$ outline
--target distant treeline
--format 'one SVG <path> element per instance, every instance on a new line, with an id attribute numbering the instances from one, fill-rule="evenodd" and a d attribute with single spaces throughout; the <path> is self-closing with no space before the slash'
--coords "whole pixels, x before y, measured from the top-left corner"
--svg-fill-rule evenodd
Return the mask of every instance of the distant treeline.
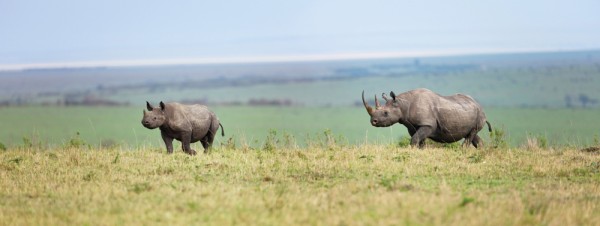
<path id="1" fill-rule="evenodd" d="M 0 107 L 21 106 L 29 106 L 33 105 L 46 106 L 130 106 L 130 102 L 122 102 L 101 98 L 93 95 L 89 95 L 82 98 L 67 98 L 54 101 L 46 101 L 37 103 L 22 101 L 0 101 Z M 178 102 L 186 104 L 200 104 L 210 106 L 301 106 L 302 104 L 295 102 L 290 99 L 272 99 L 260 98 L 258 99 L 251 99 L 247 101 L 225 101 L 217 102 L 206 99 L 186 99 L 178 101 Z"/>
<path id="2" fill-rule="evenodd" d="M 21 99 L 0 101 L 0 107 L 17 106 L 42 105 L 40 106 L 128 106 L 131 104 L 128 102 L 121 102 L 99 97 L 94 95 L 87 95 L 82 97 L 76 96 L 68 96 L 64 98 L 60 98 L 56 99 L 43 101 L 39 102 L 33 102 L 26 99 Z"/>
<path id="3" fill-rule="evenodd" d="M 301 104 L 295 102 L 290 99 L 271 99 L 261 98 L 259 99 L 251 99 L 245 102 L 241 101 L 232 101 L 216 102 L 212 102 L 207 99 L 197 99 L 193 100 L 187 99 L 180 101 L 181 103 L 188 104 L 200 104 L 210 106 L 301 106 Z"/>

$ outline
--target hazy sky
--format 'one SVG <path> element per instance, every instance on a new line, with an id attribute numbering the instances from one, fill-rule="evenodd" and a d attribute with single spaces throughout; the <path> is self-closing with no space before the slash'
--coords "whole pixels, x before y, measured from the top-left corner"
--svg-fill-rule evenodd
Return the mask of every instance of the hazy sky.
<path id="1" fill-rule="evenodd" d="M 334 55 L 436 52 L 600 49 L 600 0 L 583 1 L 575 0 L 557 1 L 547 0 L 533 1 L 500 0 L 496 1 L 474 0 L 435 1 L 429 0 L 368 0 L 362 1 L 340 0 L 308 0 L 194 1 L 60 0 L 0 0 L 0 67 L 9 65 L 72 62 L 87 62 L 211 58 L 322 55 Z"/>

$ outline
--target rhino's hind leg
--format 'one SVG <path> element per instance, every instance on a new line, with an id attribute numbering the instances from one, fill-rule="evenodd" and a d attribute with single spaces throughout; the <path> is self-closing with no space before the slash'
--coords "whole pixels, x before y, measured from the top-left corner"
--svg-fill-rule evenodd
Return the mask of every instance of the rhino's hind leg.
<path id="1" fill-rule="evenodd" d="M 425 139 L 429 137 L 433 132 L 434 131 L 432 127 L 428 126 L 424 126 L 419 128 L 418 128 L 414 135 L 412 136 L 411 141 L 411 146 L 416 146 L 417 144 L 420 149 L 424 148 L 425 144 Z"/>
<path id="2" fill-rule="evenodd" d="M 213 132 L 209 131 L 207 135 L 203 138 L 202 138 L 201 142 L 204 148 L 204 153 L 208 153 L 212 147 L 212 146 L 215 136 Z"/>
<path id="3" fill-rule="evenodd" d="M 471 144 L 474 139 L 472 136 L 468 136 L 466 137 L 465 137 L 463 142 L 462 144 L 462 148 L 468 148 Z"/>
<path id="4" fill-rule="evenodd" d="M 475 134 L 471 142 L 475 148 L 483 147 L 483 142 L 481 138 L 476 134 Z"/>
<path id="5" fill-rule="evenodd" d="M 480 137 L 477 136 L 477 132 L 480 130 L 474 129 L 465 137 L 464 136 L 464 141 L 462 145 L 464 149 L 465 148 L 468 148 L 472 143 L 475 148 L 478 148 L 480 145 L 482 141 L 481 141 Z"/>
<path id="6" fill-rule="evenodd" d="M 204 140 L 201 140 L 202 145 L 204 149 L 204 153 L 206 154 L 209 153 L 209 152 L 211 148 L 211 143 L 210 145 L 206 139 L 202 139 Z"/>

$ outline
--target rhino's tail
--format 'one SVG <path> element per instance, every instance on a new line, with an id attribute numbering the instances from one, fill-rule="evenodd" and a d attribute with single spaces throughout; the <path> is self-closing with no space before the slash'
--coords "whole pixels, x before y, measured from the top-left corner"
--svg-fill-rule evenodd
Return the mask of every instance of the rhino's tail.
<path id="1" fill-rule="evenodd" d="M 492 130 L 492 127 L 490 123 L 488 123 L 490 122 L 486 120 L 486 124 L 488 125 L 488 130 L 491 134 Z"/>
<path id="2" fill-rule="evenodd" d="M 221 123 L 219 123 L 219 125 L 221 128 L 222 132 L 222 136 L 225 136 L 224 131 L 224 129 Z M 489 125 L 489 124 L 488 123 L 488 125 Z"/>

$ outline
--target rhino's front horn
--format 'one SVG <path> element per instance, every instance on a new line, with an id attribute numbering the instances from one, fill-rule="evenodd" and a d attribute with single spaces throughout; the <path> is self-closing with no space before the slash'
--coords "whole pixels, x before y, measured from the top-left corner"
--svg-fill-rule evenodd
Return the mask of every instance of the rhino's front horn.
<path id="1" fill-rule="evenodd" d="M 372 116 L 372 109 L 373 111 L 372 107 L 369 106 L 365 100 L 364 95 L 364 91 L 363 89 L 362 95 L 362 99 L 364 106 L 366 109 L 369 115 Z"/>

